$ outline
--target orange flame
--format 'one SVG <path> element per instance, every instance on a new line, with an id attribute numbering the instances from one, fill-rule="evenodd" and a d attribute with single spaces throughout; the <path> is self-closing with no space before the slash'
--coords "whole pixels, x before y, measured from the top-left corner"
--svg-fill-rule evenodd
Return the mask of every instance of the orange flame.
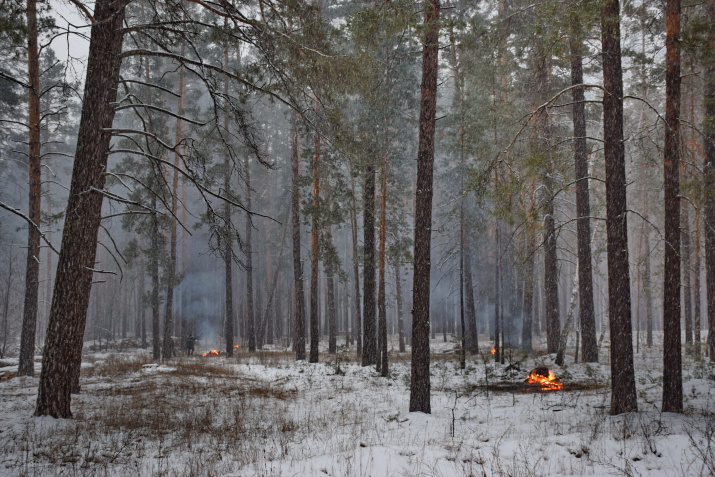
<path id="1" fill-rule="evenodd" d="M 235 346 L 234 344 L 234 349 L 236 349 L 240 348 L 240 347 L 237 343 Z"/>
<path id="2" fill-rule="evenodd" d="M 551 370 L 547 368 L 537 368 L 532 370 L 527 380 L 528 384 L 536 384 L 540 385 L 542 389 L 557 390 L 563 388 L 563 383 L 555 379 L 555 376 Z"/>
<path id="3" fill-rule="evenodd" d="M 496 351 L 495 347 L 492 347 L 491 349 L 491 353 L 493 356 L 496 352 Z"/>
<path id="4" fill-rule="evenodd" d="M 220 351 L 214 349 L 207 353 L 203 353 L 202 355 L 203 357 L 212 356 L 218 356 L 220 355 Z"/>

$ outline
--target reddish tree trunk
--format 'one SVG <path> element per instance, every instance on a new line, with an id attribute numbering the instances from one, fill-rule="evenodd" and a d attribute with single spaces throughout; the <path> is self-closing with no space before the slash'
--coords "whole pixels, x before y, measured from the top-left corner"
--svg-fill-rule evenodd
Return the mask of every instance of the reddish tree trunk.
<path id="1" fill-rule="evenodd" d="M 423 54 L 418 154 L 417 163 L 417 178 L 415 204 L 413 310 L 411 379 L 409 412 L 431 413 L 430 394 L 430 375 L 429 371 L 430 359 L 429 329 L 430 297 L 431 244 L 434 148 L 438 66 L 440 0 L 431 0 L 426 6 L 424 19 L 425 29 L 425 37 Z"/>
<path id="2" fill-rule="evenodd" d="M 28 246 L 27 255 L 24 304 L 18 374 L 24 376 L 32 376 L 34 372 L 34 363 L 38 302 L 40 245 L 41 207 L 41 136 L 40 97 L 40 78 L 38 44 L 37 5 L 36 0 L 27 0 L 28 69 L 29 135 L 29 216 L 34 225 L 28 225 Z"/>

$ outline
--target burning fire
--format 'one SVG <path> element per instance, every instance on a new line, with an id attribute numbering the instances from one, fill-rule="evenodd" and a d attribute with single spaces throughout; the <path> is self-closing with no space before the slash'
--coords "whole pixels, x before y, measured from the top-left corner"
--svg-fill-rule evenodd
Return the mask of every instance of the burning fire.
<path id="1" fill-rule="evenodd" d="M 240 348 L 240 347 L 237 343 L 235 346 L 234 344 L 234 349 L 236 349 Z"/>
<path id="2" fill-rule="evenodd" d="M 202 354 L 203 357 L 214 356 L 218 356 L 220 355 L 220 351 L 214 349 L 209 352 L 205 353 Z"/>
<path id="3" fill-rule="evenodd" d="M 533 369 L 527 379 L 527 383 L 540 385 L 542 389 L 554 390 L 563 389 L 563 382 L 556 380 L 555 376 L 551 370 L 543 367 Z"/>
<path id="4" fill-rule="evenodd" d="M 495 347 L 492 347 L 491 349 L 491 353 L 493 356 L 496 352 L 496 351 Z"/>

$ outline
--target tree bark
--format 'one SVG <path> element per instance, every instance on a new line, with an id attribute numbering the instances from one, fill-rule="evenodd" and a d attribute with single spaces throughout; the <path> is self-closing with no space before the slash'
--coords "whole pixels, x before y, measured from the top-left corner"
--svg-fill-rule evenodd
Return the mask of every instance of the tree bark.
<path id="1" fill-rule="evenodd" d="M 82 111 L 75 158 L 57 271 L 56 281 L 43 357 L 35 416 L 71 417 L 70 403 L 74 371 L 80 368 L 84 332 L 97 246 L 98 232 L 101 218 L 102 194 L 94 191 L 104 189 L 107 158 L 111 137 L 111 128 L 115 112 L 112 102 L 116 101 L 123 34 L 120 29 L 124 20 L 125 3 L 117 3 L 110 0 L 96 0 L 94 15 L 95 22 L 92 26 Z"/>
<path id="2" fill-rule="evenodd" d="M 319 356 L 319 340 L 320 338 L 318 290 L 319 260 L 319 241 L 320 219 L 319 215 L 320 179 L 319 172 L 320 150 L 320 137 L 317 129 L 314 133 L 314 141 L 313 160 L 311 165 L 313 182 L 312 185 L 312 217 L 311 240 L 311 275 L 310 298 L 310 349 L 309 362 L 314 363 L 318 362 Z"/>
<path id="3" fill-rule="evenodd" d="M 39 55 L 38 48 L 37 0 L 27 0 L 28 73 L 29 131 L 29 212 L 28 216 L 34 225 L 28 225 L 28 244 L 26 266 L 25 291 L 20 352 L 19 356 L 18 375 L 31 377 L 34 373 L 34 360 L 38 306 L 40 243 L 41 209 L 41 136 Z"/>
<path id="4" fill-rule="evenodd" d="M 296 360 L 305 360 L 305 313 L 302 264 L 301 260 L 300 219 L 300 144 L 296 117 L 294 117 L 291 126 L 291 169 L 292 173 L 291 192 L 291 211 L 294 279 L 294 305 L 293 310 L 294 332 L 295 333 L 293 346 L 296 356 Z"/>
<path id="5" fill-rule="evenodd" d="M 335 299 L 335 284 L 334 279 L 335 271 L 332 259 L 328 259 L 324 263 L 327 281 L 327 311 L 329 351 L 330 354 L 335 354 L 337 350 L 336 310 Z M 333 250 L 332 231 L 332 226 L 329 220 L 326 220 L 325 233 L 326 250 Z M 326 178 L 325 185 L 325 201 L 328 208 L 331 203 L 331 193 L 330 182 Z"/>
<path id="6" fill-rule="evenodd" d="M 387 225 L 386 220 L 387 180 L 387 157 L 389 144 L 388 127 L 388 119 L 386 116 L 385 121 L 385 143 L 380 168 L 380 186 L 381 190 L 380 201 L 380 217 L 378 271 L 378 321 L 379 345 L 377 366 L 381 376 L 386 377 L 388 373 L 387 336 L 386 299 L 385 272 L 386 234 Z"/>
<path id="7" fill-rule="evenodd" d="M 588 158 L 586 136 L 585 94 L 583 88 L 575 88 L 573 92 L 573 124 L 575 141 L 574 148 L 576 189 L 576 204 L 578 220 L 577 225 L 578 261 L 579 305 L 582 358 L 583 362 L 598 362 L 598 350 L 596 338 L 594 302 L 593 297 L 590 219 L 590 210 Z M 571 73 L 572 85 L 583 84 L 582 47 L 580 41 L 575 44 L 572 39 Z"/>
<path id="8" fill-rule="evenodd" d="M 224 204 L 225 238 L 224 251 L 225 285 L 225 333 L 226 353 L 227 357 L 232 357 L 234 348 L 233 309 L 233 284 L 232 267 L 233 261 L 232 238 L 230 232 L 231 228 L 231 206 L 227 200 Z M 227 198 L 231 196 L 231 164 L 229 151 L 227 149 L 224 154 L 224 192 Z M 223 124 L 225 133 L 229 133 L 229 116 L 227 112 L 224 112 Z M 224 68 L 228 68 L 228 46 L 224 44 L 223 56 Z M 228 80 L 224 80 L 224 93 L 228 98 Z M 186 244 L 182 241 L 182 247 Z"/>
<path id="9" fill-rule="evenodd" d="M 623 87 L 621 61 L 619 0 L 605 0 L 601 13 L 603 70 L 604 94 L 603 100 L 604 118 L 604 149 L 606 176 L 606 205 L 609 317 L 611 337 L 611 376 L 612 392 L 610 413 L 615 414 L 637 411 L 632 342 L 630 282 L 628 256 L 625 154 L 623 139 Z"/>
<path id="10" fill-rule="evenodd" d="M 246 214 L 245 235 L 246 277 L 246 292 L 247 296 L 246 301 L 246 321 L 246 332 L 248 336 L 248 352 L 256 352 L 256 335 L 255 324 L 254 301 L 253 278 L 252 220 L 250 212 Z M 248 154 L 244 155 L 244 169 L 246 210 L 251 212 L 251 198 L 252 194 L 250 178 L 250 166 Z"/>
<path id="11" fill-rule="evenodd" d="M 353 333 L 356 340 L 357 355 L 358 359 L 362 359 L 362 322 L 361 303 L 360 284 L 358 254 L 358 236 L 356 196 L 354 176 L 351 171 L 350 177 L 351 193 L 350 221 L 351 219 L 352 249 L 353 275 L 354 281 L 354 297 L 355 317 L 353 321 Z"/>
<path id="12" fill-rule="evenodd" d="M 680 92 L 681 88 L 680 69 L 680 25 L 681 7 L 680 0 L 668 0 L 666 8 L 666 118 L 664 160 L 664 203 L 665 207 L 664 224 L 665 250 L 663 309 L 664 345 L 663 405 L 661 409 L 665 412 L 683 412 L 682 382 L 681 327 L 681 257 L 680 253 L 681 239 L 679 167 L 680 157 Z"/>
<path id="13" fill-rule="evenodd" d="M 364 279 L 363 298 L 364 302 L 363 309 L 364 328 L 363 341 L 362 366 L 377 365 L 377 332 L 376 328 L 375 263 L 375 166 L 371 164 L 366 167 L 364 178 L 363 197 L 364 210 L 363 215 L 364 223 L 363 227 L 364 235 L 364 262 L 363 267 Z"/>
<path id="14" fill-rule="evenodd" d="M 177 221 L 176 216 L 178 205 L 178 185 L 179 169 L 181 162 L 180 148 L 175 151 L 172 178 L 171 217 L 167 287 L 167 291 L 165 307 L 165 312 L 163 346 L 163 359 L 171 358 L 174 352 L 173 337 L 173 305 L 176 282 L 177 242 Z M 186 81 L 183 66 L 179 70 L 179 85 L 177 103 L 177 118 L 175 128 L 175 144 L 180 144 L 184 138 L 183 122 L 179 117 L 183 116 L 186 91 Z M 182 57 L 185 55 L 186 47 L 182 45 L 181 53 Z"/>
<path id="15" fill-rule="evenodd" d="M 418 154 L 417 163 L 417 181 L 415 199 L 413 307 L 411 383 L 409 411 L 431 414 L 429 369 L 430 361 L 429 328 L 432 212 L 434 148 L 438 66 L 440 0 L 431 0 L 426 6 L 424 19 L 425 31 L 425 40 L 423 48 L 423 54 Z"/>
<path id="16" fill-rule="evenodd" d="M 404 322 L 402 304 L 403 304 L 402 295 L 400 262 L 398 257 L 395 262 L 396 291 L 397 311 L 398 336 L 399 342 L 399 352 L 405 352 L 405 348 Z"/>
<path id="17" fill-rule="evenodd" d="M 522 338 L 522 350 L 528 354 L 533 351 L 533 339 L 532 335 L 533 321 L 534 281 L 534 270 L 535 262 L 534 258 L 535 252 L 535 232 L 530 226 L 526 232 L 526 242 L 525 253 L 527 256 L 525 266 L 525 275 L 523 309 Z"/>
<path id="18" fill-rule="evenodd" d="M 469 333 L 468 338 L 468 348 L 471 354 L 475 355 L 479 353 L 478 334 L 478 327 L 476 319 L 476 311 L 475 306 L 472 274 L 471 265 L 471 247 L 467 246 L 466 247 L 464 260 L 466 297 L 466 308 Z"/>
<path id="19" fill-rule="evenodd" d="M 708 40 L 710 54 L 704 65 L 704 119 L 703 123 L 704 133 L 704 218 L 706 289 L 706 294 L 708 325 L 708 352 L 711 362 L 715 362 L 715 53 L 715 33 L 711 28 Z M 715 0 L 707 0 L 707 23 L 712 25 L 715 20 Z"/>
<path id="20" fill-rule="evenodd" d="M 685 331 L 685 341 L 686 345 L 692 345 L 693 341 L 693 311 L 691 277 L 691 254 L 690 231 L 690 223 L 687 203 L 682 200 L 680 208 L 681 260 L 683 303 L 682 301 L 683 308 Z M 687 180 L 687 175 L 681 163 L 681 173 L 684 179 Z"/>

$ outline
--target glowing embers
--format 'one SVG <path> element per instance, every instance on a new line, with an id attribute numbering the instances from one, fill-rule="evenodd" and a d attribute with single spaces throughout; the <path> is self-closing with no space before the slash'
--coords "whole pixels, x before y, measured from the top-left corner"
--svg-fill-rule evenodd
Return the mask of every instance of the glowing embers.
<path id="1" fill-rule="evenodd" d="M 563 382 L 556 380 L 555 376 L 551 370 L 545 367 L 540 367 L 532 370 L 526 381 L 529 384 L 539 385 L 542 390 L 558 390 L 563 389 Z"/>
<path id="2" fill-rule="evenodd" d="M 204 357 L 209 357 L 220 356 L 221 354 L 221 352 L 217 350 L 214 349 L 210 351 L 201 355 Z"/>
<path id="3" fill-rule="evenodd" d="M 233 346 L 234 349 L 238 349 L 241 347 L 237 344 Z"/>
<path id="4" fill-rule="evenodd" d="M 491 353 L 493 356 L 496 352 L 496 351 L 495 347 L 492 347 L 491 349 Z"/>

